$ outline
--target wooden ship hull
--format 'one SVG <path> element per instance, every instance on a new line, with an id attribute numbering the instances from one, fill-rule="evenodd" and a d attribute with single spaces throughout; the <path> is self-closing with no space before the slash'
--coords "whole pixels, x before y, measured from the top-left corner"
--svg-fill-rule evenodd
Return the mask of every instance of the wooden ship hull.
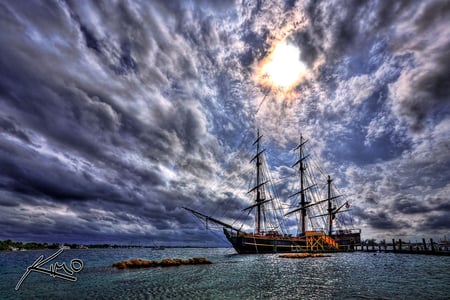
<path id="1" fill-rule="evenodd" d="M 239 232 L 236 233 L 230 230 L 224 229 L 224 233 L 227 239 L 232 245 L 238 254 L 252 254 L 275 253 L 317 252 L 337 252 L 341 250 L 338 244 L 334 239 L 326 235 L 322 232 L 306 232 L 306 235 L 301 237 L 296 237 L 280 235 L 267 235 Z"/>
<path id="2" fill-rule="evenodd" d="M 355 247 L 361 245 L 361 230 L 359 229 L 353 229 L 351 230 L 338 230 L 332 233 L 331 236 L 340 246 L 341 250 L 351 250 L 349 251 L 355 250 Z"/>

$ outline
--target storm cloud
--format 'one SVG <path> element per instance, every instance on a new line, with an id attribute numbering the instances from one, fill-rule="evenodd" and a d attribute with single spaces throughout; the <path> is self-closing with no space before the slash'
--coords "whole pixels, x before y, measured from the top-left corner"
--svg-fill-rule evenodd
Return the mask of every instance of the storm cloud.
<path id="1" fill-rule="evenodd" d="M 301 133 L 310 139 L 314 155 L 334 177 L 352 205 L 356 224 L 367 238 L 384 238 L 387 233 L 399 236 L 438 237 L 448 233 L 450 214 L 450 84 L 450 7 L 447 1 L 345 1 L 242 1 L 56 1 L 52 2 L 18 1 L 0 3 L 0 210 L 1 238 L 50 242 L 90 242 L 188 244 L 204 244 L 205 229 L 181 207 L 189 206 L 228 220 L 242 218 L 241 209 L 248 205 L 246 177 L 252 142 L 257 126 L 263 133 L 270 165 L 275 174 L 282 174 L 284 166 L 293 163 L 289 153 Z M 308 68 L 308 76 L 295 87 L 296 98 L 288 100 L 254 82 L 254 70 L 275 44 L 283 40 L 299 47 L 301 60 Z M 224 244 L 221 238 L 210 234 L 211 244 Z M 251 216 L 244 221 L 252 225 Z"/>

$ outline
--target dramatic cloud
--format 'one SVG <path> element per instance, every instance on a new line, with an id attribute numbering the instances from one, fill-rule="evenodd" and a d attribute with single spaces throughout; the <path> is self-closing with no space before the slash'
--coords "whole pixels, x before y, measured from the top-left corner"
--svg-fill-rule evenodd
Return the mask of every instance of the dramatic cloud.
<path id="1" fill-rule="evenodd" d="M 390 235 L 401 238 L 443 237 L 450 229 L 450 84 L 450 6 L 448 1 L 308 1 L 65 1 L 51 2 L 9 1 L 0 4 L 0 220 L 3 238 L 52 242 L 114 242 L 119 243 L 204 244 L 206 231 L 182 206 L 188 206 L 230 221 L 240 218 L 248 226 L 253 226 L 253 218 L 240 210 L 250 204 L 247 193 L 252 145 L 258 127 L 263 134 L 267 157 L 274 177 L 288 177 L 293 173 L 288 167 L 295 159 L 291 151 L 302 133 L 308 140 L 312 156 L 319 161 L 351 203 L 354 226 L 362 228 L 364 238 L 386 238 Z M 289 91 L 263 83 L 255 73 L 279 43 L 284 43 L 300 55 L 296 63 L 305 67 L 303 76 Z M 278 183 L 279 194 L 287 200 L 290 184 Z M 223 237 L 209 234 L 210 244 L 224 244 Z"/>

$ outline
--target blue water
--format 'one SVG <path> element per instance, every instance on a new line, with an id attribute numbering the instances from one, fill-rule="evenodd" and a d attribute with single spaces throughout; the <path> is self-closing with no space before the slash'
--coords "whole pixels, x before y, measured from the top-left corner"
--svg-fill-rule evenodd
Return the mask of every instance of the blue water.
<path id="1" fill-rule="evenodd" d="M 84 267 L 79 273 L 75 273 L 77 281 L 73 282 L 34 272 L 27 277 L 18 291 L 14 289 L 25 270 L 42 254 L 46 258 L 57 251 L 51 250 L 16 252 L 0 252 L 0 299 L 253 299 L 450 299 L 450 257 L 384 253 L 336 253 L 330 257 L 298 259 L 280 258 L 277 254 L 263 255 L 236 255 L 233 249 L 187 249 L 179 248 L 175 249 L 155 250 L 141 248 L 137 249 L 110 249 L 66 250 L 52 262 L 66 263 L 69 267 L 71 259 L 80 258 L 84 263 Z M 159 261 L 163 258 L 189 258 L 191 257 L 205 257 L 214 263 L 210 265 L 190 265 L 175 267 L 132 270 L 118 270 L 111 267 L 111 263 L 126 259 L 139 258 Z"/>

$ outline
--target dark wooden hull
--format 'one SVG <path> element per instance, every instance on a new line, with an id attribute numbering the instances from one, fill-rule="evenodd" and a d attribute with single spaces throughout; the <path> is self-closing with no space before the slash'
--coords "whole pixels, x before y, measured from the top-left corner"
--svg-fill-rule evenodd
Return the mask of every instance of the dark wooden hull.
<path id="1" fill-rule="evenodd" d="M 361 231 L 359 230 L 338 230 L 331 235 L 332 238 L 336 240 L 336 241 L 340 246 L 343 250 L 354 250 L 356 245 L 357 246 L 361 245 Z"/>
<path id="2" fill-rule="evenodd" d="M 301 237 L 295 237 L 278 235 L 274 236 L 268 235 L 257 235 L 240 232 L 238 233 L 232 232 L 224 228 L 224 233 L 227 239 L 239 254 L 252 254 L 275 253 L 285 253 L 308 252 L 334 252 L 339 251 L 339 248 L 333 247 L 329 245 L 320 245 L 323 247 L 318 247 L 315 242 L 314 237 L 309 237 L 305 236 Z"/>

